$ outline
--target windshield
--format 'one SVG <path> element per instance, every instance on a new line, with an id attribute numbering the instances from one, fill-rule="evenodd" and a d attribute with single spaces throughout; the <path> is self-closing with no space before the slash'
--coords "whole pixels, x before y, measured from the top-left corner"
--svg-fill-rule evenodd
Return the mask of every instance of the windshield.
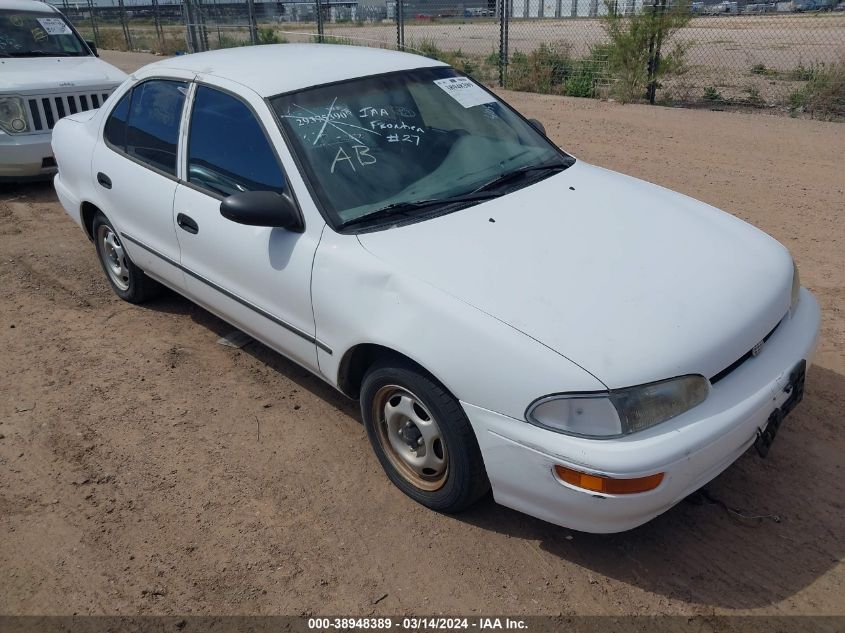
<path id="1" fill-rule="evenodd" d="M 54 12 L 19 11 L 0 9 L 0 57 L 78 56 L 86 56 L 90 54 L 88 48 L 61 14 Z"/>
<path id="2" fill-rule="evenodd" d="M 410 218 L 432 215 L 432 203 L 462 200 L 465 204 L 505 193 L 504 186 L 543 178 L 543 165 L 560 171 L 574 161 L 552 144 L 496 97 L 449 67 L 404 71 L 332 84 L 272 98 L 271 102 L 325 212 L 338 228 L 370 217 L 382 219 L 393 213 Z M 483 189 L 486 195 L 472 195 Z"/>

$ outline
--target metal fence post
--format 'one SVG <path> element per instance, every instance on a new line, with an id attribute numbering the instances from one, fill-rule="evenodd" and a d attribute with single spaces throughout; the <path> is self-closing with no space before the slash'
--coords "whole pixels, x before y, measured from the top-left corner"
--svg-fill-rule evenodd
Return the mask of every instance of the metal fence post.
<path id="1" fill-rule="evenodd" d="M 98 27 L 95 15 L 95 5 L 93 4 L 93 0 L 87 0 L 88 5 L 89 9 L 89 13 L 93 36 L 95 46 L 99 47 L 99 34 Z"/>
<path id="2" fill-rule="evenodd" d="M 201 50 L 206 51 L 210 50 L 208 35 L 208 30 L 205 21 L 205 15 L 202 6 L 202 0 L 195 0 L 196 4 L 195 10 L 196 8 L 195 16 L 197 20 L 197 30 L 200 42 Z"/>
<path id="3" fill-rule="evenodd" d="M 649 39 L 648 62 L 647 66 L 648 78 L 646 97 L 650 104 L 654 106 L 656 95 L 656 79 L 659 62 L 659 50 L 662 43 L 662 23 L 666 5 L 666 0 L 653 0 L 652 13 L 651 34 Z"/>
<path id="4" fill-rule="evenodd" d="M 508 59 L 508 34 L 509 24 L 510 4 L 511 0 L 499 0 L 500 10 L 500 32 L 498 69 L 499 71 L 499 83 L 500 87 L 505 87 Z"/>
<path id="5" fill-rule="evenodd" d="M 152 7 L 154 19 L 154 23 L 157 40 L 160 48 L 162 47 L 164 37 L 163 28 L 161 24 L 158 0 L 152 0 Z"/>
<path id="6" fill-rule="evenodd" d="M 185 0 L 182 4 L 182 12 L 181 10 L 184 25 L 185 27 L 185 37 L 188 53 L 193 52 L 193 48 L 191 34 L 190 26 L 189 7 L 189 0 Z"/>
<path id="7" fill-rule="evenodd" d="M 257 24 L 254 0 L 247 0 L 250 40 L 253 45 L 258 43 L 258 39 Z"/>
<path id="8" fill-rule="evenodd" d="M 129 51 L 133 50 L 133 46 L 131 34 L 129 27 L 125 10 L 124 0 L 118 0 L 119 10 L 119 16 L 127 48 Z"/>
<path id="9" fill-rule="evenodd" d="M 404 50 L 405 45 L 404 22 L 404 0 L 396 0 L 397 39 L 397 45 L 400 50 Z"/>
<path id="10" fill-rule="evenodd" d="M 199 52 L 199 47 L 194 18 L 194 11 L 193 0 L 185 0 L 183 6 L 183 11 L 186 29 L 186 37 L 189 50 L 192 53 Z"/>
<path id="11" fill-rule="evenodd" d="M 322 10 L 322 4 L 321 0 L 316 0 L 316 13 L 318 36 L 318 43 L 324 43 L 324 28 Z"/>

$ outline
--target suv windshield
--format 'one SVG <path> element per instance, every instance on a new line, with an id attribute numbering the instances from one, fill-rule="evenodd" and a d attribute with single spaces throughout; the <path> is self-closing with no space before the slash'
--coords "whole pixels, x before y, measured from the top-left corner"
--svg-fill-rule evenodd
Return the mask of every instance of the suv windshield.
<path id="1" fill-rule="evenodd" d="M 326 85 L 276 97 L 270 100 L 325 212 L 338 227 L 399 217 L 411 220 L 490 198 L 568 167 L 575 160 L 558 149 L 506 105 L 470 79 L 449 68 L 441 67 L 391 73 Z"/>
<path id="2" fill-rule="evenodd" d="M 4 9 L 0 9 L 0 57 L 86 56 L 90 54 L 86 45 L 73 30 L 61 14 L 54 12 L 19 11 Z"/>

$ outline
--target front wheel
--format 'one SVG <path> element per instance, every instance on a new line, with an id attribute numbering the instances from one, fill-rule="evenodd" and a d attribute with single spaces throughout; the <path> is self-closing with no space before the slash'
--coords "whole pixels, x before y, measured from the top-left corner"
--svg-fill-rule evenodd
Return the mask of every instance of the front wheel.
<path id="1" fill-rule="evenodd" d="M 361 392 L 362 416 L 370 442 L 386 474 L 397 487 L 414 500 L 434 510 L 451 513 L 466 509 L 487 492 L 489 485 L 480 451 L 472 428 L 459 402 L 438 383 L 411 363 L 399 360 L 378 362 L 364 377 Z"/>

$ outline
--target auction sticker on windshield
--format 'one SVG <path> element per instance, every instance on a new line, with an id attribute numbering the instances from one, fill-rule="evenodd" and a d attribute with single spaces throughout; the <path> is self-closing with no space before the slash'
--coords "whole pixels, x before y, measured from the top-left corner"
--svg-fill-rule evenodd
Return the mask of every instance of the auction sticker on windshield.
<path id="1" fill-rule="evenodd" d="M 495 98 L 467 77 L 451 77 L 434 80 L 434 83 L 453 98 L 466 109 L 474 106 L 496 102 Z"/>
<path id="2" fill-rule="evenodd" d="M 67 24 L 60 18 L 55 18 L 50 17 L 46 18 L 36 18 L 44 30 L 49 35 L 61 35 L 70 34 L 71 31 Z"/>

